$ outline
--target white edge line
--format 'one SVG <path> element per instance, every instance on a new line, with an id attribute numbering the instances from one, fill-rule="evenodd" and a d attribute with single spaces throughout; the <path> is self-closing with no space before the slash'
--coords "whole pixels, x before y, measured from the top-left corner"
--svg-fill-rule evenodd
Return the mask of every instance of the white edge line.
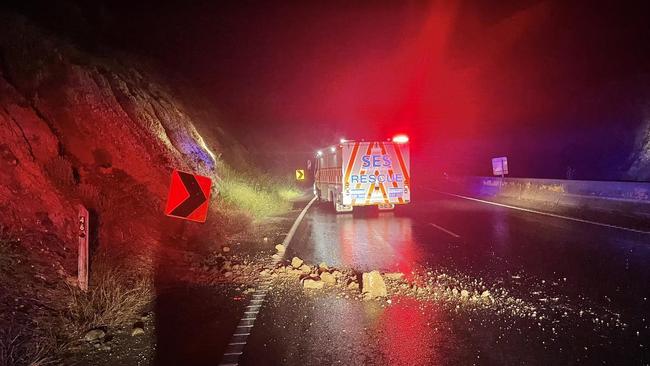
<path id="1" fill-rule="evenodd" d="M 455 194 L 447 192 L 440 191 L 429 188 L 425 188 L 437 193 L 474 201 L 483 203 L 512 209 L 551 217 L 564 219 L 573 221 L 595 225 L 605 227 L 628 231 L 637 233 L 646 234 L 650 234 L 650 232 L 641 230 L 603 223 L 582 219 L 566 216 L 551 213 L 518 207 L 479 199 Z"/>
<path id="2" fill-rule="evenodd" d="M 290 229 L 289 232 L 283 241 L 283 245 L 285 249 L 285 253 L 289 245 L 299 226 L 302 221 L 308 210 L 316 200 L 318 197 L 313 197 L 311 201 L 304 207 L 302 211 L 299 215 Z M 282 256 L 284 256 L 284 252 Z"/>
<path id="3" fill-rule="evenodd" d="M 457 234 L 440 226 L 433 223 L 430 223 L 428 224 L 452 236 L 456 238 L 460 238 L 460 235 Z"/>
<path id="4" fill-rule="evenodd" d="M 277 263 L 280 259 L 284 258 L 284 253 L 286 253 L 286 250 L 308 210 L 313 204 L 317 198 L 313 197 L 309 202 L 303 209 L 299 215 L 296 219 L 282 243 L 285 248 L 285 250 L 282 255 L 279 259 L 274 262 Z M 250 304 L 254 302 L 263 302 L 266 295 L 266 292 L 262 295 L 257 295 L 253 294 L 252 297 L 261 297 L 261 299 L 252 298 L 249 303 Z M 223 357 L 232 356 L 236 356 L 238 361 L 239 357 L 243 352 L 238 353 L 224 353 Z M 234 333 L 232 337 L 239 336 L 248 336 L 251 334 L 250 331 L 247 333 Z M 247 328 L 252 329 L 253 325 L 239 325 L 235 328 Z M 249 311 L 244 313 L 246 314 L 251 313 L 257 313 L 260 311 Z M 248 307 L 256 307 L 262 305 L 249 305 Z M 246 318 L 243 318 L 240 320 L 250 320 Z M 236 363 L 229 365 L 238 365 Z"/>

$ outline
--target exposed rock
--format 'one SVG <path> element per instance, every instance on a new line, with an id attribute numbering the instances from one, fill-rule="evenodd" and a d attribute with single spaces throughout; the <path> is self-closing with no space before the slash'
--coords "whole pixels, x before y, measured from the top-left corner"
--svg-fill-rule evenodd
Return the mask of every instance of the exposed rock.
<path id="1" fill-rule="evenodd" d="M 329 270 L 329 268 L 328 266 L 325 262 L 321 262 L 318 266 L 319 269 L 324 270 Z"/>
<path id="2" fill-rule="evenodd" d="M 308 278 L 303 281 L 303 287 L 306 289 L 322 289 L 324 286 L 324 282 L 322 281 L 317 281 L 313 279 L 309 278 Z"/>
<path id="3" fill-rule="evenodd" d="M 303 264 L 299 269 L 303 274 L 307 274 L 311 273 L 311 267 L 305 264 Z"/>
<path id="4" fill-rule="evenodd" d="M 304 261 L 301 259 L 297 257 L 293 257 L 291 261 L 291 265 L 292 267 L 297 269 L 301 267 L 303 265 Z"/>
<path id="5" fill-rule="evenodd" d="M 277 254 L 273 254 L 272 257 L 274 260 L 278 260 L 282 257 L 281 256 Z"/>
<path id="6" fill-rule="evenodd" d="M 136 322 L 133 326 L 131 334 L 131 336 L 135 336 L 142 335 L 145 333 L 144 330 L 144 323 L 142 322 Z"/>
<path id="7" fill-rule="evenodd" d="M 341 272 L 337 270 L 333 271 L 332 274 L 333 274 L 335 278 L 341 278 L 343 276 Z"/>
<path id="8" fill-rule="evenodd" d="M 337 281 L 337 280 L 333 275 L 328 272 L 324 272 L 320 274 L 320 280 L 329 285 L 335 285 Z"/>
<path id="9" fill-rule="evenodd" d="M 489 298 L 491 295 L 489 291 L 487 290 L 486 290 L 482 292 L 481 297 L 484 298 Z"/>
<path id="10" fill-rule="evenodd" d="M 96 342 L 100 341 L 106 336 L 106 332 L 104 330 L 100 329 L 93 329 L 89 331 L 84 335 L 84 340 L 88 342 Z"/>
<path id="11" fill-rule="evenodd" d="M 265 269 L 261 271 L 260 274 L 261 277 L 266 277 L 270 275 L 270 271 L 267 269 Z"/>
<path id="12" fill-rule="evenodd" d="M 229 251 L 231 250 L 230 247 L 226 246 L 225 246 L 221 248 L 223 249 L 221 250 L 225 253 L 231 252 Z"/>
<path id="13" fill-rule="evenodd" d="M 364 299 L 373 299 L 379 297 L 383 297 L 387 296 L 387 291 L 385 283 L 379 271 L 374 270 L 368 273 L 363 273 L 362 278 L 362 292 L 364 296 Z"/>
<path id="14" fill-rule="evenodd" d="M 285 251 L 285 246 L 282 244 L 277 244 L 275 247 L 276 251 L 279 253 L 284 253 Z"/>
<path id="15" fill-rule="evenodd" d="M 358 290 L 359 288 L 359 283 L 355 282 L 356 281 L 351 281 L 347 286 L 348 289 L 353 290 Z"/>
<path id="16" fill-rule="evenodd" d="M 461 297 L 465 299 L 469 297 L 469 293 L 468 291 L 463 289 L 463 290 L 460 291 L 460 293 Z"/>
<path id="17" fill-rule="evenodd" d="M 113 173 L 113 168 L 111 167 L 106 167 L 100 166 L 98 170 L 100 174 L 108 175 Z"/>

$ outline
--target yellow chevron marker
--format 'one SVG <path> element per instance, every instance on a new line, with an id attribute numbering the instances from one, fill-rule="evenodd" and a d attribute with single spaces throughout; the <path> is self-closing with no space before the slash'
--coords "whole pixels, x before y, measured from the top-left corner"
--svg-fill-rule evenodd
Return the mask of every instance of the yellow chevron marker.
<path id="1" fill-rule="evenodd" d="M 301 180 L 305 180 L 305 175 L 304 170 L 300 169 L 297 169 L 296 172 L 296 180 L 303 181 Z"/>

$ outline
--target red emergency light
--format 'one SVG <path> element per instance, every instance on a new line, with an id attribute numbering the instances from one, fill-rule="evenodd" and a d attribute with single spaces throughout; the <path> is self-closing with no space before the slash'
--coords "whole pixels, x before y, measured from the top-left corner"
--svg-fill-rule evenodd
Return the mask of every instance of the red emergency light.
<path id="1" fill-rule="evenodd" d="M 406 143 L 409 141 L 409 137 L 407 135 L 401 134 L 399 135 L 395 135 L 392 140 L 395 143 Z"/>

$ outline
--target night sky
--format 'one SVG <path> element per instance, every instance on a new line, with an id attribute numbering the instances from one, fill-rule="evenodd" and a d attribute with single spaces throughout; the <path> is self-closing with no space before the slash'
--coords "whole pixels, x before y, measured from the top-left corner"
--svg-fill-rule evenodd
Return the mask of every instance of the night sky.
<path id="1" fill-rule="evenodd" d="M 230 125 L 248 127 L 238 130 L 238 138 L 277 153 L 291 153 L 299 159 L 342 138 L 384 138 L 401 131 L 411 135 L 415 160 L 437 172 L 490 174 L 489 158 L 507 154 L 514 176 L 564 177 L 568 165 L 576 169 L 576 179 L 634 179 L 626 175 L 635 141 L 650 112 L 650 11 L 631 2 L 505 1 L 455 1 L 437 2 L 409 1 L 247 2 L 180 1 L 164 3 L 144 1 L 89 4 L 69 2 L 42 13 L 33 6 L 22 8 L 51 26 L 59 27 L 90 49 L 99 43 L 148 56 L 189 80 L 215 104 Z M 56 20 L 74 11 L 82 21 L 59 24 Z"/>

